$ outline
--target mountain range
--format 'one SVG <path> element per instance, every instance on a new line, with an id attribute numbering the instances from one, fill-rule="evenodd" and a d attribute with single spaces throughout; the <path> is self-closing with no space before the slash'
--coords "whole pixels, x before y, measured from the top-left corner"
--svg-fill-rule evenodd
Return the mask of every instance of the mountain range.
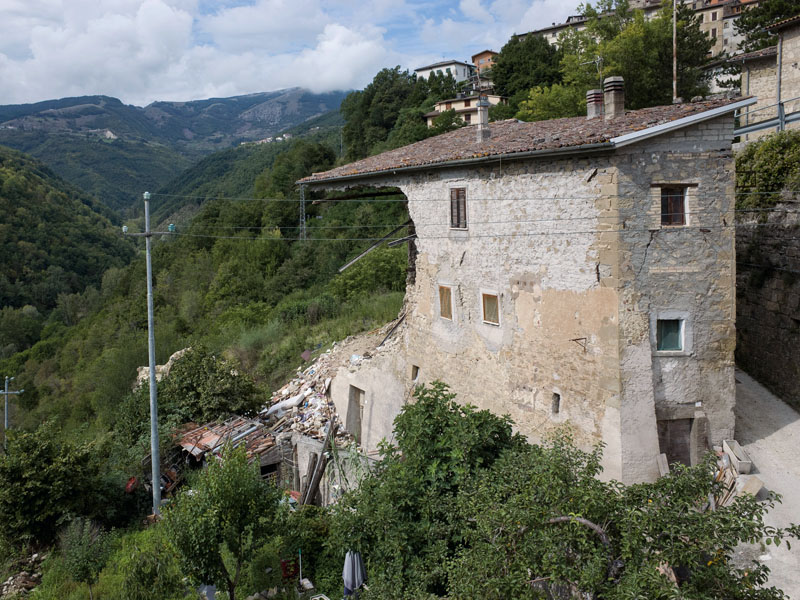
<path id="1" fill-rule="evenodd" d="M 239 96 L 182 102 L 157 101 L 145 107 L 127 105 L 115 98 L 100 95 L 51 100 L 30 104 L 0 106 L 0 144 L 28 153 L 44 162 L 58 175 L 97 197 L 105 204 L 117 210 L 126 210 L 139 198 L 142 191 L 158 189 L 198 159 L 208 154 L 246 142 L 259 141 L 326 113 L 337 110 L 346 92 L 315 94 L 301 88 L 283 90 Z"/>

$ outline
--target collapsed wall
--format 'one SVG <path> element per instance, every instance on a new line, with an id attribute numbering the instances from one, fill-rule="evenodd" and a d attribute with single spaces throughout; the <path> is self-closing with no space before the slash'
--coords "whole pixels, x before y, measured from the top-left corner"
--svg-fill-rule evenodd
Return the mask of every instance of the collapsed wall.
<path id="1" fill-rule="evenodd" d="M 746 371 L 795 408 L 800 408 L 800 363 L 797 359 L 797 342 L 800 337 L 800 213 L 800 196 L 786 198 L 770 212 L 748 213 L 739 217 L 736 230 L 737 268 L 737 338 L 736 361 Z"/>

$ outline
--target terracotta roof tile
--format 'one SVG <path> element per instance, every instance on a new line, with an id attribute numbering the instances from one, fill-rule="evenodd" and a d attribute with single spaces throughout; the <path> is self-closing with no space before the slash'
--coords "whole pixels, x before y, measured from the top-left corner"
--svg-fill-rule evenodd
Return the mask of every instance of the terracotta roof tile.
<path id="1" fill-rule="evenodd" d="M 565 118 L 534 122 L 521 122 L 513 119 L 490 123 L 491 137 L 483 142 L 477 142 L 475 126 L 468 126 L 323 172 L 316 173 L 299 181 L 303 184 L 356 175 L 377 173 L 405 167 L 421 167 L 460 160 L 541 150 L 554 150 L 575 148 L 589 144 L 607 144 L 612 138 L 676 120 L 730 104 L 736 101 L 726 98 L 648 108 L 628 112 L 623 116 L 607 121 L 602 118 L 588 119 L 584 117 Z"/>
<path id="2" fill-rule="evenodd" d="M 765 28 L 769 31 L 775 31 L 794 25 L 800 24 L 800 14 L 776 22 Z"/>

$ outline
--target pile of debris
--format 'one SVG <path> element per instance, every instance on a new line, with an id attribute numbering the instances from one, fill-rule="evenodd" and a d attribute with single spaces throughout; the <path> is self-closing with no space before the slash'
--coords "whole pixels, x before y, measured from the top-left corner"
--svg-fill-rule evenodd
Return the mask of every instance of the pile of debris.
<path id="1" fill-rule="evenodd" d="M 22 597 L 26 595 L 34 588 L 40 584 L 42 576 L 41 565 L 47 555 L 39 554 L 34 554 L 18 567 L 23 570 L 10 577 L 0 585 L 0 598 L 5 598 Z"/>
<path id="2" fill-rule="evenodd" d="M 752 462 L 743 448 L 734 440 L 724 440 L 722 448 L 718 452 L 717 468 L 714 474 L 714 481 L 722 483 L 720 493 L 716 496 L 709 499 L 709 509 L 714 510 L 719 506 L 729 506 L 737 496 L 748 494 L 757 496 L 765 484 L 757 477 L 750 474 L 752 467 Z"/>
<path id="3" fill-rule="evenodd" d="M 326 435 L 326 426 L 333 416 L 340 422 L 334 404 L 327 395 L 331 382 L 331 373 L 339 367 L 331 359 L 337 344 L 322 354 L 305 370 L 298 370 L 295 377 L 288 383 L 272 394 L 271 402 L 260 412 L 260 417 L 270 425 L 270 430 L 274 432 L 291 431 L 322 440 Z M 336 435 L 337 441 L 346 442 L 352 437 L 340 429 Z"/>

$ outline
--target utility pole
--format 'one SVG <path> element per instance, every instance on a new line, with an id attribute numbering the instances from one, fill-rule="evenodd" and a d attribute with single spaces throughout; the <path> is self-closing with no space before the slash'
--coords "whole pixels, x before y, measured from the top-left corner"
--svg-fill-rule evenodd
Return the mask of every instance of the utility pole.
<path id="1" fill-rule="evenodd" d="M 7 432 L 9 428 L 9 408 L 8 395 L 17 395 L 22 394 L 24 390 L 13 391 L 9 392 L 9 383 L 14 380 L 14 377 L 5 376 L 5 381 L 4 394 L 5 398 L 4 409 L 4 451 L 7 451 Z"/>
<path id="2" fill-rule="evenodd" d="M 300 190 L 301 200 L 300 198 L 299 230 L 299 234 L 300 239 L 305 240 L 306 238 L 306 209 L 305 190 L 305 186 L 301 184 Z"/>
<path id="3" fill-rule="evenodd" d="M 677 4 L 679 0 L 673 0 L 673 52 L 673 103 L 677 103 L 677 29 Z"/>
<path id="4" fill-rule="evenodd" d="M 151 472 L 153 503 L 153 515 L 160 515 L 161 493 L 161 485 L 158 420 L 155 349 L 152 280 L 151 247 L 151 239 L 153 235 L 175 234 L 175 225 L 169 224 L 167 232 L 151 232 L 150 227 L 149 192 L 144 192 L 143 196 L 145 208 L 145 233 L 129 235 L 145 237 L 146 255 L 147 299 L 148 321 L 149 380 L 151 434 Z M 123 233 L 128 234 L 127 226 L 123 226 Z"/>

